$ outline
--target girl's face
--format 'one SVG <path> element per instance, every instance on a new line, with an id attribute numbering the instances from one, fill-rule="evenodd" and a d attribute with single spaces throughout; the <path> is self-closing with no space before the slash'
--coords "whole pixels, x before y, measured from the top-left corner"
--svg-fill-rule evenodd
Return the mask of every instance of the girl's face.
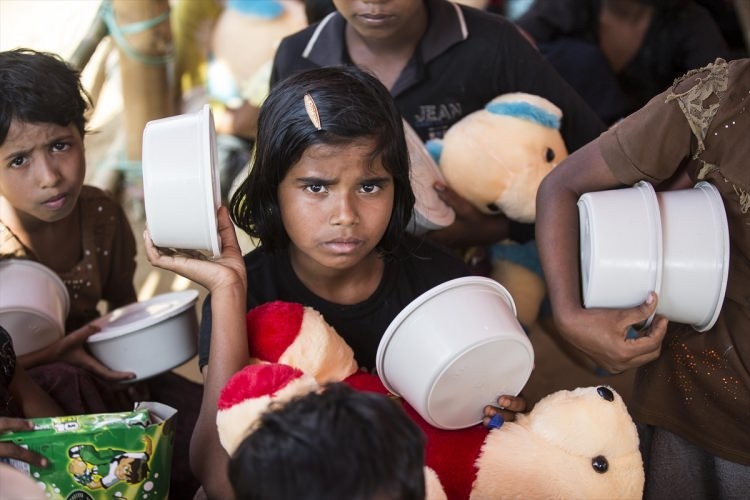
<path id="1" fill-rule="evenodd" d="M 295 269 L 303 269 L 317 275 L 352 269 L 369 257 L 377 256 L 375 249 L 388 227 L 394 202 L 393 177 L 385 170 L 380 157 L 370 160 L 376 142 L 370 138 L 362 138 L 345 145 L 318 145 L 308 148 L 297 163 L 288 171 L 278 188 L 279 203 L 282 221 L 291 242 L 290 252 Z"/>
<path id="2" fill-rule="evenodd" d="M 0 194 L 13 209 L 22 221 L 35 221 L 54 222 L 63 219 L 72 213 L 76 205 L 85 177 L 85 154 L 82 137 L 75 125 L 62 126 L 52 123 L 33 123 L 21 122 L 14 119 L 11 123 L 5 142 L 0 147 Z"/>

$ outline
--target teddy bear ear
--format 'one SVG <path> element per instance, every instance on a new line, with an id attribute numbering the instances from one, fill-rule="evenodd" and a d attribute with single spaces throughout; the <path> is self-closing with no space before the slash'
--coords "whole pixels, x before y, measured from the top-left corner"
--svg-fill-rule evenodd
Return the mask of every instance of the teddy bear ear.
<path id="1" fill-rule="evenodd" d="M 430 139 L 425 143 L 425 147 L 430 155 L 434 159 L 435 163 L 439 165 L 442 154 L 443 148 L 443 139 Z"/>
<path id="2" fill-rule="evenodd" d="M 221 391 L 217 404 L 218 408 L 216 422 L 220 442 L 227 452 L 231 455 L 246 436 L 250 434 L 257 423 L 272 403 L 286 403 L 294 397 L 316 390 L 320 387 L 313 377 L 296 368 L 278 363 L 258 363 L 247 366 L 232 376 Z"/>

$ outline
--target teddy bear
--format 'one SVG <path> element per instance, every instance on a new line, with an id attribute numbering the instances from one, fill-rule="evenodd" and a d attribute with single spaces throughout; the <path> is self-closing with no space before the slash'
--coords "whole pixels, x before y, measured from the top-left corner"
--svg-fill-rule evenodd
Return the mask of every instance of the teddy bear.
<path id="1" fill-rule="evenodd" d="M 568 153 L 560 131 L 562 111 L 545 98 L 527 93 L 510 93 L 497 96 L 483 108 L 464 117 L 449 128 L 442 139 L 431 139 L 426 144 L 448 185 L 457 193 L 469 201 L 479 210 L 488 214 L 503 214 L 516 222 L 529 223 L 535 221 L 535 199 L 540 182 Z M 546 298 L 546 289 L 535 243 L 533 240 L 522 243 L 511 241 L 499 242 L 488 249 L 491 265 L 488 274 L 508 289 L 516 301 L 519 322 L 527 329 L 537 320 Z"/>
<path id="2" fill-rule="evenodd" d="M 644 476 L 636 429 L 620 396 L 612 388 L 601 386 L 559 391 L 541 399 L 530 412 L 491 430 L 480 424 L 458 430 L 445 430 L 430 426 L 406 400 L 398 400 L 407 414 L 413 419 L 426 435 L 425 461 L 428 498 L 468 499 L 505 498 L 641 498 Z M 351 349 L 315 309 L 295 303 L 275 301 L 254 308 L 247 315 L 248 341 L 253 360 L 227 382 L 218 401 L 217 427 L 221 443 L 230 454 L 252 430 L 253 424 L 272 403 L 281 404 L 300 394 L 317 389 L 325 383 L 342 381 L 359 390 L 390 394 L 377 375 L 358 370 Z"/>

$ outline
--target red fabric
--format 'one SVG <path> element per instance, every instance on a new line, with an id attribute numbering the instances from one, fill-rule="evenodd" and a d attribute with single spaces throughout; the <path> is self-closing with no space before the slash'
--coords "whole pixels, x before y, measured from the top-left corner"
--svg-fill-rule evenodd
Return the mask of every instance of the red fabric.
<path id="1" fill-rule="evenodd" d="M 247 366 L 232 376 L 222 390 L 218 402 L 218 409 L 222 411 L 246 400 L 263 396 L 273 396 L 276 392 L 284 388 L 290 382 L 304 375 L 301 370 L 282 364 L 255 364 Z"/>
<path id="2" fill-rule="evenodd" d="M 488 433 L 487 429 L 480 424 L 465 429 L 455 430 L 444 430 L 434 427 L 428 423 L 404 399 L 399 399 L 405 411 L 422 430 L 426 437 L 425 459 L 426 465 L 433 469 L 438 476 L 448 499 L 468 499 L 477 472 L 475 464 Z M 382 394 L 390 394 L 382 383 L 378 376 L 362 372 L 358 372 L 349 377 L 344 381 L 357 390 Z"/>
<path id="3" fill-rule="evenodd" d="M 305 309 L 301 304 L 281 301 L 273 301 L 256 307 L 249 311 L 246 316 L 248 343 L 251 356 L 270 362 L 277 362 L 289 346 L 293 344 L 299 334 Z"/>

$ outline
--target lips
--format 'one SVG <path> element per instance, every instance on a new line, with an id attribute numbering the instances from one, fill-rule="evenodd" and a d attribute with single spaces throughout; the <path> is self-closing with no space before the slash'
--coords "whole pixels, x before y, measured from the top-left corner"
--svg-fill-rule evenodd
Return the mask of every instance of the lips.
<path id="1" fill-rule="evenodd" d="M 42 204 L 45 206 L 52 208 L 59 208 L 64 205 L 67 198 L 67 193 L 62 193 L 49 198 L 45 200 Z"/>
<path id="2" fill-rule="evenodd" d="M 363 242 L 362 240 L 354 238 L 345 238 L 341 239 L 337 239 L 328 241 L 325 244 L 325 246 L 336 253 L 349 253 L 355 250 L 361 246 Z"/>

